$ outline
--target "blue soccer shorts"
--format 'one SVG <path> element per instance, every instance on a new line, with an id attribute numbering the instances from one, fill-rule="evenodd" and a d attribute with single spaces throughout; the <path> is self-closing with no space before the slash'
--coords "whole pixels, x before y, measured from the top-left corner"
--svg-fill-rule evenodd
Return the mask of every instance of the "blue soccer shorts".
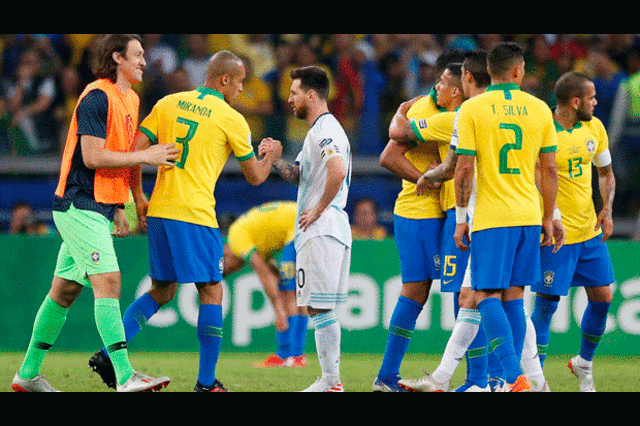
<path id="1" fill-rule="evenodd" d="M 441 292 L 448 292 L 459 293 L 463 280 L 471 251 L 464 252 L 457 248 L 453 237 L 456 230 L 455 209 L 449 209 L 446 213 L 446 217 L 443 229 L 441 247 Z"/>
<path id="2" fill-rule="evenodd" d="M 530 289 L 537 293 L 555 296 L 567 296 L 571 286 L 597 287 L 609 285 L 615 281 L 610 257 L 606 245 L 602 240 L 602 234 L 591 239 L 580 243 L 564 245 L 556 254 L 552 253 L 552 247 L 541 247 L 541 273 L 536 284 Z"/>
<path id="3" fill-rule="evenodd" d="M 285 246 L 282 250 L 279 265 L 280 274 L 279 289 L 281 291 L 295 291 L 296 289 L 295 275 L 296 271 L 295 267 L 296 257 L 296 253 L 294 243 L 292 240 L 290 243 Z"/>
<path id="4" fill-rule="evenodd" d="M 540 268 L 540 246 L 541 226 L 517 226 L 515 227 L 493 228 L 473 232 L 471 238 L 471 273 L 473 290 L 502 290 L 507 289 L 511 286 L 529 286 L 534 284 L 539 280 Z"/>
<path id="5" fill-rule="evenodd" d="M 440 275 L 442 231 L 445 219 L 409 219 L 394 215 L 394 235 L 397 248 L 399 253 L 401 274 L 403 283 L 416 282 L 439 279 Z"/>
<path id="6" fill-rule="evenodd" d="M 222 281 L 222 275 L 224 264 L 223 241 L 220 229 L 175 220 L 153 217 L 147 217 L 150 270 L 151 279 L 182 283 L 201 283 Z"/>

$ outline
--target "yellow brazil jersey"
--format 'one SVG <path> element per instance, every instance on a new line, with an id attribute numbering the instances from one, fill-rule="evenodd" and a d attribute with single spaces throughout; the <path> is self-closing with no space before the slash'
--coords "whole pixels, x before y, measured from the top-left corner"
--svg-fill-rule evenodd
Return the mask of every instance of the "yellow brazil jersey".
<path id="1" fill-rule="evenodd" d="M 541 225 L 541 214 L 538 191 L 535 182 L 535 165 L 540 152 L 552 152 L 556 150 L 556 133 L 551 110 L 544 102 L 531 95 L 521 91 L 516 84 L 491 85 L 485 93 L 469 99 L 461 106 L 458 121 L 459 144 L 456 153 L 466 155 L 474 155 L 476 160 L 476 181 L 477 197 L 473 225 L 473 232 L 489 228 Z"/>
<path id="2" fill-rule="evenodd" d="M 231 152 L 233 152 L 240 162 L 255 156 L 251 143 L 251 133 L 245 118 L 224 101 L 223 95 L 212 89 L 202 87 L 195 90 L 168 95 L 159 101 L 140 125 L 140 130 L 148 136 L 153 143 L 176 143 L 181 153 L 175 167 L 159 167 L 157 178 L 151 198 L 148 212 L 149 216 L 172 219 L 217 228 L 218 226 L 215 211 L 216 202 L 214 196 L 215 184 Z"/>
<path id="3" fill-rule="evenodd" d="M 416 137 L 423 143 L 436 142 L 438 145 L 440 160 L 444 161 L 449 151 L 456 113 L 455 111 L 450 111 L 437 114 L 427 119 L 413 120 L 411 122 Z M 454 208 L 456 204 L 453 180 L 444 181 L 440 189 L 440 205 L 442 210 L 446 212 L 448 210 Z"/>
<path id="4" fill-rule="evenodd" d="M 418 196 L 416 192 L 416 185 L 408 180 L 402 180 L 402 189 L 396 200 L 394 210 L 394 214 L 404 218 L 415 219 L 421 219 L 442 218 L 445 216 L 440 206 L 440 189 L 429 190 L 422 196 Z M 419 170 L 424 173 L 432 162 L 440 159 L 437 144 L 423 143 L 418 145 L 406 152 L 405 157 Z M 426 119 L 445 110 L 437 106 L 435 90 L 432 90 L 430 94 L 422 98 L 412 105 L 407 114 L 407 118 L 417 120 Z"/>
<path id="5" fill-rule="evenodd" d="M 595 117 L 590 121 L 578 122 L 574 128 L 565 130 L 559 123 L 555 122 L 557 133 L 557 144 L 556 161 L 558 166 L 559 186 L 556 203 L 562 214 L 562 221 L 566 231 L 566 244 L 580 243 L 601 234 L 601 229 L 594 230 L 597 219 L 592 197 L 592 160 L 608 148 L 608 137 L 605 129 L 601 121 Z"/>
<path id="6" fill-rule="evenodd" d="M 296 203 L 289 201 L 277 201 L 266 203 L 251 209 L 242 215 L 230 225 L 227 239 L 229 247 L 234 254 L 246 260 L 256 251 L 264 258 L 268 258 L 274 253 L 281 250 L 294 239 L 295 225 L 297 210 Z"/>

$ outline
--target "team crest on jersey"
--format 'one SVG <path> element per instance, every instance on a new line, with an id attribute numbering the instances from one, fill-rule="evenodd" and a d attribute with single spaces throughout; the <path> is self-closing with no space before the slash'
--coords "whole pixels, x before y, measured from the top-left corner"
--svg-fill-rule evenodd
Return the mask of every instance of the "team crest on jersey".
<path id="1" fill-rule="evenodd" d="M 593 139 L 589 138 L 586 142 L 586 146 L 589 153 L 592 157 L 594 154 L 596 149 L 595 146 L 595 142 Z"/>
<path id="2" fill-rule="evenodd" d="M 100 255 L 98 251 L 95 251 L 91 253 L 91 258 L 93 262 L 97 264 L 100 260 Z"/>
<path id="3" fill-rule="evenodd" d="M 426 129 L 428 127 L 427 120 L 425 119 L 420 119 L 418 122 L 418 127 L 421 129 Z"/>
<path id="4" fill-rule="evenodd" d="M 547 287 L 551 287 L 552 284 L 554 280 L 554 272 L 549 270 L 544 272 L 544 285 Z"/>
<path id="5" fill-rule="evenodd" d="M 440 257 L 439 255 L 435 255 L 433 258 L 433 259 L 436 269 L 440 269 L 441 263 Z"/>
<path id="6" fill-rule="evenodd" d="M 222 275 L 224 271 L 224 257 L 221 257 L 219 261 L 219 270 Z"/>

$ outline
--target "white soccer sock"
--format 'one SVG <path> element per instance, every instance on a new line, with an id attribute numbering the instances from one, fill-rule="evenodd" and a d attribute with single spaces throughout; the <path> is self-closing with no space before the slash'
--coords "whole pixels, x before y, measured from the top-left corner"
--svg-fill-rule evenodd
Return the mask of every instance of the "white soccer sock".
<path id="1" fill-rule="evenodd" d="M 330 311 L 315 315 L 311 319 L 315 329 L 314 333 L 318 357 L 322 373 L 322 379 L 329 384 L 334 385 L 340 381 L 340 358 L 341 330 L 335 311 Z"/>
<path id="2" fill-rule="evenodd" d="M 521 363 L 523 371 L 531 381 L 534 391 L 540 391 L 544 386 L 546 380 L 541 365 L 537 347 L 537 343 L 535 327 L 531 319 L 527 316 L 526 323 L 526 331 L 522 354 L 521 355 Z"/>
<path id="3" fill-rule="evenodd" d="M 464 355 L 476 336 L 480 325 L 480 314 L 479 310 L 460 308 L 452 333 L 448 341 L 440 363 L 436 369 L 432 374 L 432 378 L 437 382 L 444 383 L 450 380 Z"/>

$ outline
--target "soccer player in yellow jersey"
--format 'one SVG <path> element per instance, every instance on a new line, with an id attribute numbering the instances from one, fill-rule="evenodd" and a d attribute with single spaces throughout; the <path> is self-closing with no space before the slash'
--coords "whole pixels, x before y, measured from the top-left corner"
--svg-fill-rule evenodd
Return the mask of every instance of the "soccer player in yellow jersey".
<path id="1" fill-rule="evenodd" d="M 295 289 L 295 261 L 296 251 L 293 243 L 297 210 L 296 203 L 289 201 L 273 201 L 250 209 L 231 224 L 227 237 L 227 243 L 224 248 L 224 277 L 239 271 L 247 262 L 259 278 L 274 308 L 277 346 L 277 351 L 262 362 L 256 364 L 257 367 L 294 366 L 306 366 L 304 351 L 308 320 L 305 307 L 297 307 Z M 281 252 L 279 265 L 273 257 L 277 252 Z"/>
<path id="2" fill-rule="evenodd" d="M 390 322 L 388 340 L 381 368 L 373 384 L 373 391 L 398 391 L 399 369 L 414 330 L 417 318 L 427 300 L 432 281 L 440 278 L 441 250 L 441 238 L 445 215 L 440 205 L 440 190 L 432 190 L 422 196 L 417 196 L 415 183 L 431 164 L 439 162 L 439 151 L 436 143 L 421 143 L 414 146 L 395 140 L 414 136 L 414 131 L 406 126 L 406 120 L 413 118 L 420 120 L 426 119 L 448 109 L 439 103 L 438 92 L 434 90 L 427 96 L 416 98 L 400 105 L 390 126 L 389 135 L 391 139 L 380 156 L 380 164 L 403 179 L 402 189 L 397 198 L 394 209 L 394 236 L 400 259 L 402 282 L 402 290 Z M 455 51 L 445 53 L 438 58 L 437 68 L 440 76 L 449 63 L 462 61 L 462 53 Z M 459 106 L 451 104 L 451 111 Z"/>
<path id="3" fill-rule="evenodd" d="M 531 289 L 537 293 L 532 320 L 535 326 L 540 356 L 543 362 L 549 342 L 550 323 L 561 296 L 567 296 L 571 286 L 583 286 L 586 292 L 588 303 L 581 322 L 582 335 L 579 355 L 571 359 L 569 366 L 578 379 L 581 392 L 595 391 L 592 367 L 593 356 L 606 328 L 607 316 L 612 297 L 610 285 L 614 282 L 612 266 L 605 242 L 613 232 L 612 208 L 615 189 L 615 179 L 613 174 L 607 134 L 602 122 L 592 115 L 597 102 L 594 83 L 588 76 L 574 71 L 562 75 L 555 85 L 555 92 L 558 102 L 554 115 L 557 134 L 557 147 L 556 160 L 558 165 L 559 183 L 557 203 L 567 235 L 564 247 L 554 255 L 548 247 L 541 247 L 541 274 L 538 281 Z M 592 197 L 592 163 L 596 165 L 603 205 L 602 209 L 597 216 Z"/>
<path id="4" fill-rule="evenodd" d="M 491 83 L 486 92 L 466 101 L 461 108 L 458 119 L 458 158 L 454 176 L 456 196 L 456 244 L 462 249 L 468 249 L 469 226 L 467 222 L 467 208 L 476 169 L 477 200 L 474 214 L 471 244 L 471 262 L 472 284 L 481 315 L 483 328 L 492 348 L 504 366 L 505 391 L 522 391 L 531 389 L 531 384 L 521 370 L 520 362 L 526 326 L 523 304 L 524 287 L 537 282 L 540 265 L 540 236 L 542 231 L 544 245 L 551 245 L 554 234 L 553 212 L 555 205 L 558 181 L 555 158 L 556 134 L 551 111 L 544 102 L 518 89 L 524 75 L 524 51 L 517 43 L 503 42 L 494 46 L 488 54 L 487 60 Z M 541 181 L 540 185 L 544 204 L 544 211 L 541 220 L 538 190 L 535 181 L 536 162 L 540 160 Z M 557 227 L 556 250 L 560 247 L 564 239 L 563 228 Z"/>
<path id="5" fill-rule="evenodd" d="M 272 141 L 272 149 L 260 162 L 256 159 L 251 143 L 251 133 L 245 119 L 230 106 L 242 90 L 245 71 L 243 61 L 230 51 L 219 51 L 210 58 L 204 87 L 169 95 L 159 101 L 141 124 L 136 139 L 138 149 L 153 144 L 176 143 L 182 149 L 174 168 L 160 168 L 147 211 L 140 209 L 141 224 L 148 226 L 151 290 L 136 300 L 126 311 L 123 319 L 127 340 L 132 338 L 156 311 L 175 297 L 178 283 L 196 283 L 200 301 L 197 331 L 200 347 L 198 378 L 194 391 L 225 391 L 224 387 L 214 376 L 222 338 L 222 300 L 223 244 L 215 213 L 215 184 L 231 152 L 235 155 L 248 181 L 255 186 L 267 180 L 274 160 L 281 155 L 282 147 L 278 141 Z"/>

